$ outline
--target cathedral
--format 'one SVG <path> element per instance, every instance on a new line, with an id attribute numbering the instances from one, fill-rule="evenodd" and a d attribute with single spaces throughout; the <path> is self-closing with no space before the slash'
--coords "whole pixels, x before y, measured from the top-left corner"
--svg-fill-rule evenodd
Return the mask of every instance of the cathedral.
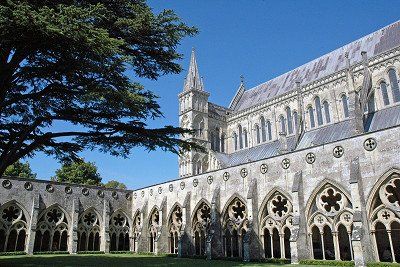
<path id="1" fill-rule="evenodd" d="M 177 179 L 135 190 L 115 190 L 101 187 L 8 177 L 0 178 L 0 251 L 23 251 L 29 254 L 46 251 L 66 251 L 73 254 L 82 251 L 122 251 L 176 254 L 180 257 L 203 257 L 209 259 L 233 258 L 244 261 L 267 259 L 286 259 L 294 264 L 306 259 L 352 261 L 358 266 L 365 266 L 369 262 L 400 262 L 400 20 L 288 72 L 252 88 L 246 88 L 243 79 L 227 108 L 208 101 L 210 94 L 202 80 L 193 50 L 182 92 L 178 95 L 180 127 L 192 129 L 192 133 L 181 137 L 206 147 L 204 151 L 189 151 L 179 156 L 179 175 Z"/>

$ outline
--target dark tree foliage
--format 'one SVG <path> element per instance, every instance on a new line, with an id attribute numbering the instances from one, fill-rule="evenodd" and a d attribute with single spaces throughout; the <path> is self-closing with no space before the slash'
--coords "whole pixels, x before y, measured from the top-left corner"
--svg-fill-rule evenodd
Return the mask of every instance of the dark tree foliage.
<path id="1" fill-rule="evenodd" d="M 127 156 L 134 147 L 140 146 L 150 150 L 158 148 L 177 153 L 181 150 L 197 148 L 194 144 L 180 140 L 179 136 L 190 131 L 170 126 L 152 129 L 146 125 L 146 120 L 162 116 L 156 96 L 128 77 L 128 75 L 152 79 L 156 79 L 161 75 L 181 72 L 181 67 L 175 62 L 182 57 L 175 51 L 181 39 L 196 33 L 196 29 L 185 25 L 173 11 L 167 10 L 155 15 L 145 1 L 137 0 L 40 0 L 5 0 L 0 2 L 0 177 L 8 166 L 22 158 L 32 156 L 39 151 L 62 160 L 75 160 L 82 149 L 97 149 L 115 156 Z"/>
<path id="2" fill-rule="evenodd" d="M 56 173 L 52 180 L 60 182 L 64 182 L 80 184 L 95 185 L 102 185 L 101 182 L 102 178 L 98 172 L 97 166 L 91 162 L 85 162 L 82 160 L 72 162 L 64 162 L 60 169 L 56 170 Z"/>
<path id="3" fill-rule="evenodd" d="M 33 172 L 28 162 L 23 163 L 23 162 L 18 161 L 12 164 L 7 167 L 4 173 L 5 176 L 17 177 L 29 179 L 36 179 L 37 174 Z"/>

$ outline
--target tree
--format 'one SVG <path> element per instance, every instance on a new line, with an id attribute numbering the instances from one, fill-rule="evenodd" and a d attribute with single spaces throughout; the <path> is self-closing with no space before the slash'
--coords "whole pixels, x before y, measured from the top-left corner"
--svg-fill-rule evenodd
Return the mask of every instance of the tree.
<path id="1" fill-rule="evenodd" d="M 7 167 L 4 173 L 4 176 L 10 176 L 23 178 L 30 179 L 36 179 L 36 173 L 32 173 L 34 172 L 32 171 L 29 163 L 28 162 L 24 163 L 18 161 L 14 163 Z"/>
<path id="2" fill-rule="evenodd" d="M 133 81 L 134 77 L 156 79 L 161 75 L 181 72 L 181 67 L 177 62 L 182 56 L 175 50 L 183 37 L 194 35 L 198 30 L 185 24 L 172 10 L 165 10 L 155 15 L 144 0 L 81 0 L 37 1 L 9 0 L 0 2 L 0 177 L 4 172 L 6 167 L 22 158 L 32 156 L 39 151 L 62 160 L 76 160 L 83 149 L 96 149 L 115 156 L 127 157 L 133 148 L 139 146 L 149 150 L 161 149 L 178 153 L 183 150 L 202 149 L 197 144 L 179 139 L 181 134 L 193 132 L 178 127 L 168 126 L 157 128 L 147 127 L 146 120 L 162 116 L 156 95 L 138 83 Z M 63 126 L 55 128 L 54 124 Z"/>
<path id="3" fill-rule="evenodd" d="M 115 180 L 111 180 L 109 181 L 103 185 L 108 188 L 123 189 L 127 189 L 127 186 L 123 183 L 119 182 Z"/>
<path id="4" fill-rule="evenodd" d="M 65 182 L 81 184 L 94 185 L 102 185 L 101 182 L 102 179 L 99 173 L 95 164 L 90 162 L 85 162 L 82 160 L 78 161 L 72 162 L 67 162 L 63 163 L 60 169 L 56 170 L 56 175 L 51 179 L 60 182 Z"/>

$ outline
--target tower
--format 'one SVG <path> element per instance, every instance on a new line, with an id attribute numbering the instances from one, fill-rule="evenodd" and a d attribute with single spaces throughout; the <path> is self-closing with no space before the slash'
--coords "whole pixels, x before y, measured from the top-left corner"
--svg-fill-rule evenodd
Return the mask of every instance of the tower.
<path id="1" fill-rule="evenodd" d="M 195 134 L 187 135 L 181 137 L 185 140 L 195 142 L 205 147 L 208 147 L 208 101 L 209 93 L 205 91 L 202 79 L 199 74 L 194 48 L 191 54 L 190 64 L 187 75 L 185 79 L 183 90 L 178 96 L 179 100 L 179 119 L 180 127 L 195 130 Z M 179 176 L 182 177 L 193 175 L 206 171 L 208 165 L 204 153 L 200 153 L 195 151 L 189 151 L 179 157 Z"/>

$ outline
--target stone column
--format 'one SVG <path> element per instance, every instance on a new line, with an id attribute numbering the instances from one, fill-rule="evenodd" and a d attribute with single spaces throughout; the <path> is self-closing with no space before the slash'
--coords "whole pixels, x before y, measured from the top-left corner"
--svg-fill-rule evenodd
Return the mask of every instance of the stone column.
<path id="1" fill-rule="evenodd" d="M 100 239 L 102 240 L 100 250 L 106 252 L 104 253 L 109 253 L 110 251 L 110 244 L 109 227 L 110 213 L 110 209 L 109 204 L 107 200 L 104 200 L 103 209 L 103 224 L 102 228 L 101 233 L 102 238 Z"/>
<path id="2" fill-rule="evenodd" d="M 359 158 L 357 157 L 352 160 L 350 166 L 350 180 L 349 178 L 350 187 L 351 199 L 354 212 L 353 219 L 352 246 L 353 246 L 355 266 L 366 266 L 367 262 L 373 260 L 373 254 L 372 243 L 370 237 L 368 233 L 367 221 L 366 204 L 364 198 L 364 194 L 362 184 L 359 162 Z"/>
<path id="3" fill-rule="evenodd" d="M 302 171 L 296 173 L 294 177 L 292 189 L 293 203 L 293 216 L 291 234 L 290 238 L 291 258 L 291 264 L 298 264 L 300 260 L 309 258 L 309 250 L 307 240 L 307 230 L 305 214 L 304 200 L 302 196 L 303 192 L 302 187 Z"/>
<path id="4" fill-rule="evenodd" d="M 35 240 L 36 229 L 38 218 L 39 213 L 40 205 L 39 206 L 40 195 L 35 195 L 33 198 L 32 203 L 32 207 L 29 225 L 29 227 L 26 245 L 25 252 L 30 255 L 34 254 L 33 253 Z"/>
<path id="5" fill-rule="evenodd" d="M 68 249 L 69 247 L 69 252 L 73 254 L 76 254 L 78 249 L 78 232 L 77 234 L 78 228 L 79 208 L 79 199 L 73 199 L 72 202 L 71 222 L 71 223 L 69 231 L 69 244 Z"/>

